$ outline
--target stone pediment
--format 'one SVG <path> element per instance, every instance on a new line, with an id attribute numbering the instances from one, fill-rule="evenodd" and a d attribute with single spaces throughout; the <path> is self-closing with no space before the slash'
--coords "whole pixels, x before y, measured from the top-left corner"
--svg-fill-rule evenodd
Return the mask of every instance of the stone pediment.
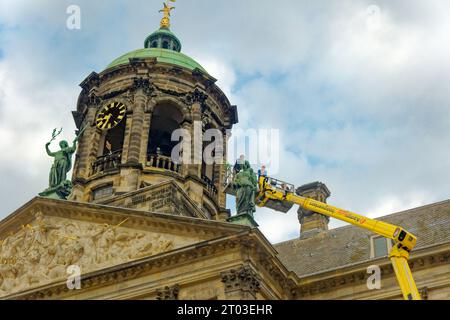
<path id="1" fill-rule="evenodd" d="M 205 214 L 176 182 L 170 180 L 158 184 L 145 187 L 138 190 L 121 195 L 101 202 L 101 204 L 119 207 L 169 214 L 206 219 L 207 218 Z"/>
<path id="2" fill-rule="evenodd" d="M 68 278 L 67 269 L 71 265 L 79 266 L 83 274 L 157 255 L 209 240 L 241 232 L 244 227 L 219 222 L 137 211 L 128 209 L 39 198 L 35 198 L 0 223 L 0 297 L 64 280 Z"/>

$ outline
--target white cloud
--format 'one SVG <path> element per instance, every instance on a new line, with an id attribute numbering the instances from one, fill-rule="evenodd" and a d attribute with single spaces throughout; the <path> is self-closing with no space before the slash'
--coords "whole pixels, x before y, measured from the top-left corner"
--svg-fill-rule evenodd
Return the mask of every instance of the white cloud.
<path id="1" fill-rule="evenodd" d="M 232 89 L 236 81 L 236 74 L 232 68 L 216 58 L 210 56 L 202 55 L 197 56 L 191 56 L 197 61 L 201 61 L 201 65 L 207 70 L 210 75 L 217 79 L 216 85 L 220 87 L 221 89 L 230 100 L 232 97 Z"/>
<path id="2" fill-rule="evenodd" d="M 294 0 L 285 2 L 246 0 L 215 1 L 199 0 L 194 3 L 179 1 L 173 16 L 173 30 L 183 42 L 183 51 L 194 58 L 208 70 L 239 110 L 240 123 L 236 128 L 273 128 L 281 130 L 281 168 L 278 177 L 298 185 L 318 180 L 327 184 L 332 193 L 329 203 L 373 217 L 448 198 L 450 186 L 450 155 L 446 147 L 450 142 L 450 95 L 447 87 L 450 82 L 449 3 L 444 1 L 300 1 Z M 99 71 L 117 56 L 142 46 L 144 37 L 158 27 L 160 4 L 141 0 L 98 2 L 78 1 L 82 11 L 82 31 L 70 32 L 65 29 L 66 9 L 70 2 L 3 0 L 0 4 L 0 38 L 4 57 L 0 62 L 0 150 L 0 171 L 3 178 L 0 187 L 3 216 L 18 207 L 45 186 L 50 162 L 42 147 L 54 127 L 64 126 L 66 138 L 70 139 L 74 128 L 70 112 L 74 108 L 79 90 L 77 86 L 92 70 Z M 299 226 L 294 208 L 287 216 L 260 209 L 256 214 L 257 222 L 272 241 L 280 241 L 298 235 Z M 367 10 L 373 3 L 379 7 L 379 19 L 374 22 Z M 9 192 L 20 193 L 15 199 Z M 332 221 L 334 227 L 342 224 Z"/>
<path id="3" fill-rule="evenodd" d="M 400 195 L 402 194 L 388 196 L 378 199 L 377 203 L 373 209 L 368 211 L 368 217 L 373 218 L 377 218 L 385 215 L 388 213 L 392 213 L 414 208 L 421 206 L 427 203 L 430 195 L 425 193 L 421 193 L 413 194 L 415 193 L 410 193 L 406 195 Z"/>
<path id="4" fill-rule="evenodd" d="M 288 239 L 298 237 L 300 226 L 298 220 L 296 211 L 292 210 L 287 214 L 282 213 L 278 213 L 266 208 L 262 208 L 264 209 L 259 209 L 255 215 L 256 220 L 262 233 L 273 243 L 278 243 Z"/>

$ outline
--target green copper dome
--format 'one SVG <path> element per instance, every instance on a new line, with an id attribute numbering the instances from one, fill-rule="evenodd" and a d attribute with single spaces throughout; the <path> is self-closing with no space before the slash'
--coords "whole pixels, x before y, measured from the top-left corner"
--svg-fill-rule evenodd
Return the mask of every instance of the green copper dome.
<path id="1" fill-rule="evenodd" d="M 207 72 L 201 65 L 191 58 L 179 52 L 167 49 L 157 48 L 145 48 L 130 52 L 116 59 L 110 64 L 108 65 L 108 69 L 116 66 L 128 64 L 130 58 L 156 58 L 158 62 L 171 64 L 193 70 L 197 68 L 206 73 Z"/>

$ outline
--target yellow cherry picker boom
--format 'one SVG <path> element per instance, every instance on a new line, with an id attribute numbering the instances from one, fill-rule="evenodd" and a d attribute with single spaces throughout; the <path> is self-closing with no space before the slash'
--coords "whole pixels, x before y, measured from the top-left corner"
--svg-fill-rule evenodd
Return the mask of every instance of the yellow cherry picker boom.
<path id="1" fill-rule="evenodd" d="M 392 264 L 404 299 L 409 300 L 421 300 L 420 296 L 408 264 L 409 254 L 416 244 L 417 237 L 400 227 L 384 222 L 368 218 L 358 214 L 338 208 L 316 200 L 296 195 L 294 189 L 293 185 L 269 177 L 259 176 L 259 190 L 255 200 L 256 205 L 260 207 L 266 207 L 286 213 L 294 204 L 298 204 L 301 208 L 346 222 L 358 227 L 369 230 L 376 234 L 393 240 L 394 243 L 389 255 Z"/>

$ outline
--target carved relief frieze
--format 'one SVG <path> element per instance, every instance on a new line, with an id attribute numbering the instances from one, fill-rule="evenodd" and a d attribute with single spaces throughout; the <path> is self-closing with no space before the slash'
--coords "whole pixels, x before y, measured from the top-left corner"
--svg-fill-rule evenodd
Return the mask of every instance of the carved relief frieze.
<path id="1" fill-rule="evenodd" d="M 14 292 L 67 278 L 66 270 L 69 265 L 78 265 L 84 273 L 123 263 L 172 250 L 174 246 L 174 241 L 158 234 L 154 234 L 138 230 L 125 229 L 120 225 L 96 224 L 79 221 L 44 216 L 41 212 L 37 212 L 33 223 L 23 226 L 20 230 L 0 241 L 0 297 Z"/>

